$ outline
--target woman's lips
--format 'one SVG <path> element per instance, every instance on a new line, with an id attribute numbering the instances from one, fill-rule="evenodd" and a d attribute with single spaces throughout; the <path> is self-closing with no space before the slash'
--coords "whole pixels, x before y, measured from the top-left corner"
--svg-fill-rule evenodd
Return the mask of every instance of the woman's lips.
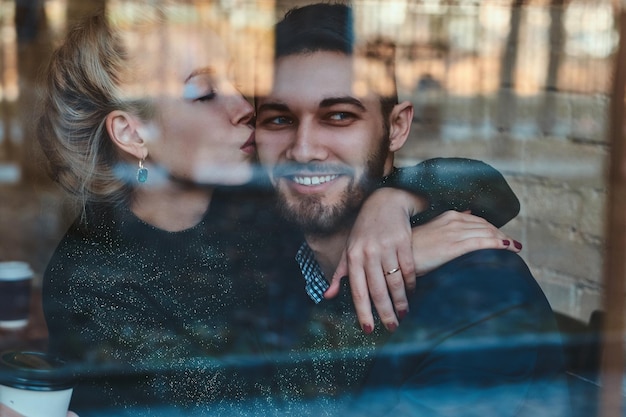
<path id="1" fill-rule="evenodd" d="M 240 148 L 242 151 L 248 154 L 253 154 L 257 151 L 256 150 L 255 136 L 253 131 L 248 139 Z"/>

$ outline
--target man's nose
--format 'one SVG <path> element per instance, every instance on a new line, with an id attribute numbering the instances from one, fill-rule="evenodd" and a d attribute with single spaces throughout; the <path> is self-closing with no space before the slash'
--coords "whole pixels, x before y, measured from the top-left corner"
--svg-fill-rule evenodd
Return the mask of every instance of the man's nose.
<path id="1" fill-rule="evenodd" d="M 325 160 L 327 157 L 327 152 L 322 139 L 319 129 L 316 129 L 313 123 L 305 120 L 300 122 L 295 130 L 290 144 L 286 153 L 287 158 L 294 161 L 302 163 Z"/>

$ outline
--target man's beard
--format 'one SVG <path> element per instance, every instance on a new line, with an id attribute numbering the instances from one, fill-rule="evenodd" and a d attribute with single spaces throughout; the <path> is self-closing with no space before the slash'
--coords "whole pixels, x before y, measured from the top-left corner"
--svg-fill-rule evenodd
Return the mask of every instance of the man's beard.
<path id="1" fill-rule="evenodd" d="M 357 179 L 353 178 L 342 193 L 338 202 L 327 206 L 319 195 L 304 195 L 291 199 L 297 201 L 290 201 L 283 192 L 278 191 L 278 206 L 283 217 L 299 227 L 305 235 L 309 235 L 325 237 L 346 229 L 351 228 L 364 201 L 378 185 L 384 173 L 384 166 L 387 156 L 389 143 L 386 136 L 379 149 L 368 158 L 362 177 Z"/>

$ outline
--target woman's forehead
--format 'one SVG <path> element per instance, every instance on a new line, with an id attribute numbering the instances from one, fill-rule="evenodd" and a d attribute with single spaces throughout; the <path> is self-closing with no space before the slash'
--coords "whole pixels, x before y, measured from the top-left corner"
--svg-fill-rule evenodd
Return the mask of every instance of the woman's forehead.
<path id="1" fill-rule="evenodd" d="M 228 67 L 231 57 L 223 40 L 216 34 L 209 29 L 195 28 L 189 29 L 172 29 L 168 36 L 167 45 L 160 44 L 160 49 L 157 40 L 157 48 L 154 52 L 161 65 L 171 68 L 185 79 L 191 72 L 195 71 L 199 68 L 211 67 L 215 73 L 219 73 L 223 71 Z"/>
<path id="2" fill-rule="evenodd" d="M 180 95 L 184 84 L 193 74 L 203 72 L 204 74 L 218 76 L 226 74 L 230 65 L 231 58 L 224 43 L 219 36 L 209 29 L 192 27 L 188 28 L 175 27 L 162 30 L 142 31 L 140 43 L 131 31 L 129 39 L 123 41 L 127 46 L 130 63 L 128 85 L 137 95 L 152 95 L 156 93 L 170 93 Z"/>
<path id="3" fill-rule="evenodd" d="M 120 36 L 129 53 L 137 57 L 157 62 L 160 60 L 167 61 L 169 56 L 182 56 L 194 54 L 204 56 L 211 56 L 222 59 L 229 55 L 224 40 L 208 27 L 175 25 L 160 25 L 156 24 L 149 29 L 144 27 L 139 30 L 128 29 L 120 31 Z"/>

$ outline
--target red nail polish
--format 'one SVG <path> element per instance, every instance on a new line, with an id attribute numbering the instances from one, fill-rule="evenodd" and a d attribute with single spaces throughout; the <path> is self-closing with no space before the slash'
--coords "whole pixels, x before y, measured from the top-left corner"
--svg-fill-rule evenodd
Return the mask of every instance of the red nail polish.
<path id="1" fill-rule="evenodd" d="M 510 241 L 505 239 L 501 241 L 504 243 L 503 244 L 508 247 L 510 245 Z"/>
<path id="2" fill-rule="evenodd" d="M 371 325 L 367 324 L 365 325 L 363 325 L 362 328 L 363 332 L 367 334 L 371 334 L 373 330 Z"/>
<path id="3" fill-rule="evenodd" d="M 407 310 L 401 310 L 399 311 L 398 312 L 398 318 L 401 320 L 405 317 L 408 312 Z"/>
<path id="4" fill-rule="evenodd" d="M 386 326 L 389 332 L 394 332 L 397 328 L 397 324 L 395 323 L 390 323 Z"/>
<path id="5" fill-rule="evenodd" d="M 514 240 L 514 245 L 516 249 L 521 250 L 523 246 L 522 245 L 520 242 Z"/>

